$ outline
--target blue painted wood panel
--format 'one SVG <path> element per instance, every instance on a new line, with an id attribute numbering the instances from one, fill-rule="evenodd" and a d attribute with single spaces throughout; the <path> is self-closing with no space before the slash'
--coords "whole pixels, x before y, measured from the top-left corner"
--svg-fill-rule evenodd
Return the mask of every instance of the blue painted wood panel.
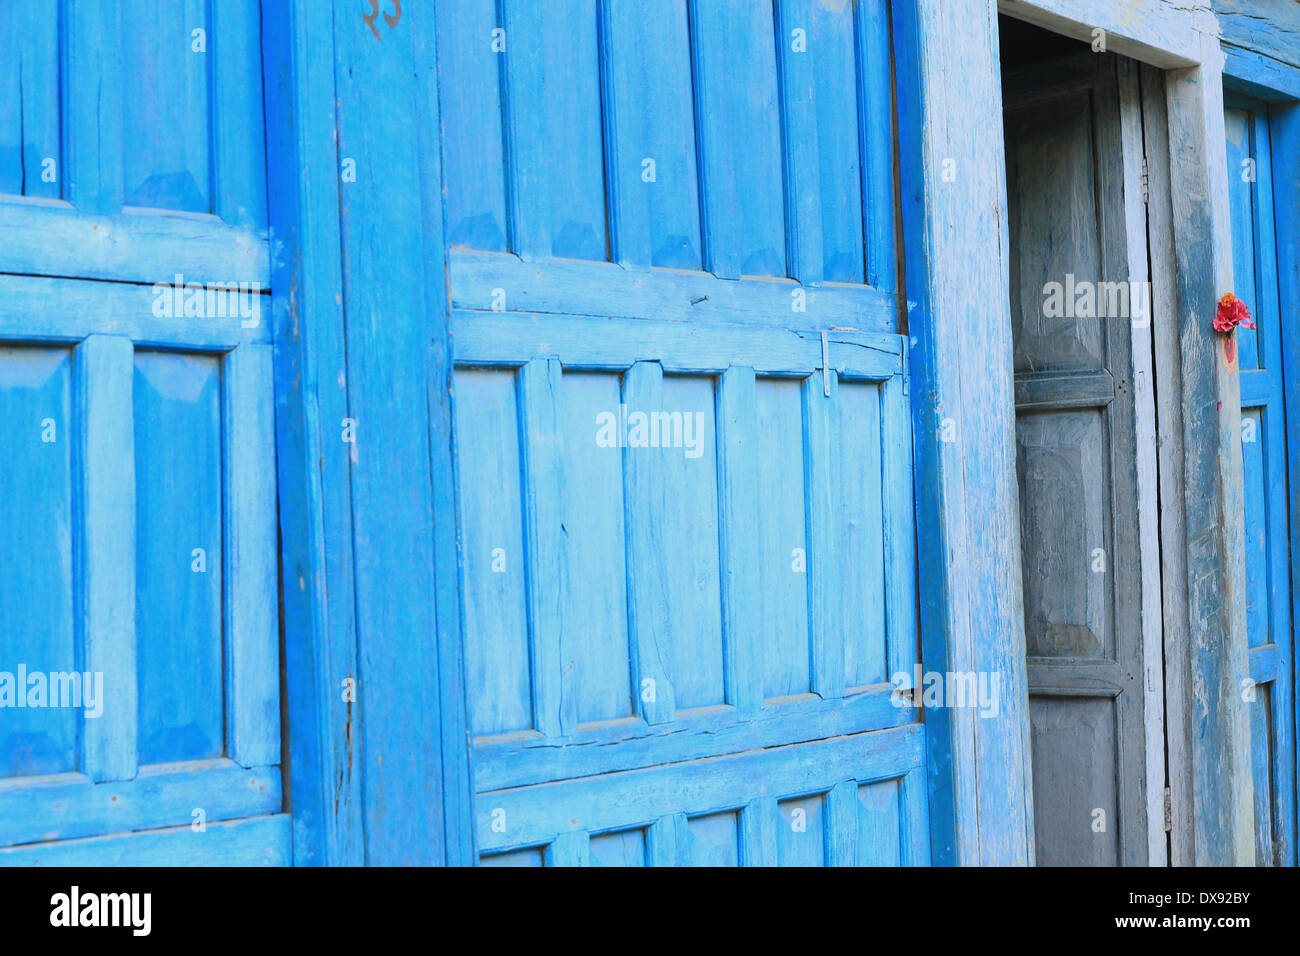
<path id="1" fill-rule="evenodd" d="M 187 0 L 170 4 L 23 1 L 0 10 L 0 263 L 5 279 L 0 409 L 16 426 L 11 465 L 0 479 L 6 513 L 3 555 L 23 555 L 0 589 L 0 673 L 23 667 L 65 685 L 72 670 L 96 693 L 38 709 L 0 710 L 0 776 L 4 777 L 0 862 L 7 864 L 281 864 L 289 861 L 289 824 L 280 795 L 280 671 L 274 407 L 266 285 L 268 274 L 260 5 L 254 0 Z M 249 283 L 232 295 L 203 283 Z"/>
<path id="2" fill-rule="evenodd" d="M 897 267 L 892 86 L 889 17 L 885 0 L 822 3 L 788 0 L 769 6 L 738 0 L 660 0 L 636 5 L 604 0 L 572 0 L 543 4 L 533 0 L 470 0 L 439 12 L 439 73 L 444 115 L 449 243 L 541 261 L 553 257 L 614 261 L 633 268 L 702 269 L 724 276 L 791 276 L 810 286 L 829 281 L 895 289 Z"/>
<path id="3" fill-rule="evenodd" d="M 607 865 L 643 861 L 658 865 L 775 865 L 927 862 L 925 788 L 893 786 L 892 824 L 861 828 L 857 788 L 924 771 L 914 710 L 890 705 L 890 668 L 910 671 L 916 652 L 912 557 L 899 543 L 912 532 L 907 421 L 894 410 L 902 394 L 902 351 L 895 336 L 840 335 L 827 347 L 828 373 L 809 369 L 802 378 L 693 368 L 686 351 L 667 375 L 655 357 L 654 326 L 609 343 L 626 356 L 621 374 L 574 352 L 572 362 L 527 355 L 533 346 L 495 335 L 465 349 L 478 359 L 495 352 L 501 365 L 463 364 L 456 373 L 459 491 L 465 565 L 465 636 L 477 782 L 478 846 L 489 865 Z M 873 377 L 838 373 L 856 343 L 887 349 Z M 711 362 L 710 342 L 762 333 L 700 325 L 695 362 Z M 464 314 L 452 328 L 457 343 L 468 343 L 486 315 Z M 620 778 L 644 780 L 622 796 Z M 742 603 L 758 631 L 743 630 Z M 544 337 L 560 327 L 548 317 L 540 328 Z M 648 825 L 643 848 L 634 833 Z"/>
<path id="4" fill-rule="evenodd" d="M 223 571 L 220 384 L 219 364 L 214 358 L 138 351 L 135 358 L 134 407 L 137 490 L 136 619 L 141 763 L 163 763 L 220 756 L 224 752 L 222 612 Z M 178 633 L 177 621 L 186 622 Z"/>
<path id="5" fill-rule="evenodd" d="M 79 722 L 75 709 L 17 706 L 27 702 L 30 686 L 23 672 L 42 675 L 78 671 L 74 626 L 73 501 L 73 450 L 76 432 L 72 416 L 72 357 L 69 350 L 57 348 L 0 348 L 0 416 L 14 428 L 8 464 L 0 472 L 0 577 L 0 619 L 6 623 L 0 630 L 0 683 L 0 778 L 69 772 L 77 769 Z"/>
<path id="6" fill-rule="evenodd" d="M 254 0 L 184 0 L 163 4 L 102 3 L 85 0 L 22 0 L 0 12 L 0 55 L 15 66 L 0 85 L 0 223 L 13 234 L 0 251 L 5 271 L 154 282 L 182 272 L 190 279 L 267 282 L 266 189 L 259 4 Z M 13 201 L 16 196 L 63 202 L 35 204 Z"/>
<path id="7" fill-rule="evenodd" d="M 1233 291 L 1250 309 L 1256 330 L 1236 329 L 1241 380 L 1247 631 L 1253 698 L 1248 700 L 1255 799 L 1255 858 L 1257 865 L 1294 865 L 1296 857 L 1296 809 L 1292 597 L 1289 511 L 1288 436 L 1282 337 L 1291 334 L 1281 307 L 1273 169 L 1275 164 L 1267 104 L 1225 93 L 1225 122 L 1233 262 Z"/>
<path id="8" fill-rule="evenodd" d="M 122 152 L 123 196 L 125 205 L 204 213 L 212 211 L 211 146 L 208 103 L 211 96 L 208 53 L 195 50 L 196 45 L 206 49 L 210 24 L 207 0 L 183 0 L 169 4 L 126 4 L 121 7 L 122 51 L 125 62 L 130 64 L 123 93 L 123 142 L 133 144 Z"/>
<path id="9" fill-rule="evenodd" d="M 0 83 L 0 194 L 57 199 L 61 197 L 63 155 L 61 144 L 60 76 L 57 7 L 48 0 L 15 0 L 0 7 L 0 60 L 7 65 Z"/>

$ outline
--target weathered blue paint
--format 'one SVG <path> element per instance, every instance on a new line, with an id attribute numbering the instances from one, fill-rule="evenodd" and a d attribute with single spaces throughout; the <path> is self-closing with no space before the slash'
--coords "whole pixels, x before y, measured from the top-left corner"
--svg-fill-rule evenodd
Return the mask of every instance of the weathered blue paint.
<path id="1" fill-rule="evenodd" d="M 914 421 L 919 562 L 922 647 L 926 670 L 1000 674 L 1002 693 L 997 718 L 980 720 L 970 710 L 940 709 L 927 716 L 932 851 L 936 862 L 951 864 L 1025 864 L 1032 861 L 1033 834 L 1015 461 L 1011 345 L 1006 261 L 1005 174 L 1002 163 L 985 164 L 976 157 L 1003 155 L 996 16 L 989 3 L 895 0 L 892 9 L 898 87 L 903 209 L 908 298 L 917 302 L 910 321 L 911 401 Z M 962 357 L 979 353 L 978 367 Z"/>
<path id="2" fill-rule="evenodd" d="M 1188 436 L 1189 605 L 1199 718 L 1192 747 L 1199 860 L 1245 860 L 1250 784 L 1235 682 L 1246 661 L 1234 474 L 1238 394 L 1205 329 L 1205 307 L 1225 286 L 1227 201 L 1206 144 L 1217 146 L 1217 46 L 1205 17 L 1159 0 L 1126 6 L 1082 0 L 860 0 L 843 3 L 660 0 L 651 11 L 615 0 L 481 0 L 408 6 L 390 22 L 339 2 L 196 0 L 164 5 L 78 0 L 13 0 L 1 12 L 0 115 L 0 411 L 7 422 L 36 422 L 0 474 L 0 669 L 19 657 L 103 670 L 114 691 L 100 720 L 52 710 L 5 711 L 0 738 L 0 863 L 474 863 L 517 865 L 1026 863 L 1033 859 L 1016 495 L 995 7 L 1082 37 L 1101 23 L 1119 50 L 1183 72 L 1172 77 L 1174 188 Z M 1261 0 L 1283 15 L 1254 47 L 1229 30 L 1243 90 L 1267 101 L 1275 183 L 1297 181 L 1296 75 L 1287 64 L 1295 4 Z M 926 668 L 1001 675 L 999 715 L 895 705 L 888 678 L 915 665 L 918 626 Z M 184 279 L 273 285 L 261 324 L 159 317 L 150 285 Z M 623 405 L 703 413 L 698 455 L 595 444 L 596 415 Z M 1278 314 L 1300 305 L 1300 214 L 1275 196 Z M 1282 388 L 1300 405 L 1300 345 L 1284 335 Z M 281 740 L 278 603 L 282 605 L 286 740 Z M 1252 18 L 1239 0 L 1221 0 L 1234 30 Z M 1253 657 L 1287 680 L 1281 649 Z M 1269 744 L 1284 787 L 1279 723 Z M 1294 474 L 1300 424 L 1286 424 Z"/>
<path id="3" fill-rule="evenodd" d="M 1234 96 L 1225 100 L 1225 119 L 1234 265 L 1234 293 L 1250 307 L 1257 329 L 1237 329 L 1241 383 L 1246 549 L 1247 624 L 1251 676 L 1255 692 L 1250 710 L 1255 801 L 1256 863 L 1295 864 L 1294 724 L 1292 674 L 1293 638 L 1291 607 L 1287 429 L 1282 341 L 1284 332 L 1278 293 L 1271 140 L 1266 105 Z"/>
<path id="4" fill-rule="evenodd" d="M 280 727 L 273 392 L 260 288 L 229 296 L 172 284 L 266 282 L 265 188 L 260 99 L 257 4 L 249 0 L 150 7 L 72 2 L 61 5 L 27 2 L 7 6 L 0 51 L 9 70 L 0 99 L 0 202 L 4 356 L 0 390 L 12 422 L 30 422 L 11 457 L 1 562 L 31 569 L 6 571 L 0 670 L 82 671 L 103 687 L 97 702 L 16 712 L 6 707 L 0 729 L 3 814 L 0 855 L 5 863 L 276 863 L 288 859 L 288 825 L 279 794 Z"/>
<path id="5" fill-rule="evenodd" d="M 277 238 L 275 326 L 286 624 L 295 863 L 462 863 L 469 853 L 468 783 L 455 578 L 455 525 L 446 354 L 441 187 L 436 138 L 408 136 L 412 115 L 422 130 L 439 130 L 435 80 L 435 28 L 432 11 L 406 11 L 378 42 L 361 16 L 336 19 L 329 5 L 296 3 L 264 8 L 263 42 L 270 77 L 267 94 L 273 233 Z M 427 261 L 427 272 L 403 264 Z"/>
<path id="6" fill-rule="evenodd" d="M 618 3 L 559 5 L 553 15 L 575 36 L 598 42 L 558 67 L 554 35 L 531 3 L 465 5 L 440 25 L 451 241 L 451 279 L 460 510 L 464 536 L 464 625 L 478 848 L 486 865 L 929 863 L 923 736 L 915 708 L 891 704 L 889 676 L 916 664 L 915 565 L 906 348 L 897 331 L 901 308 L 888 290 L 896 285 L 893 227 L 890 137 L 887 7 L 884 3 L 760 6 L 666 1 L 656 17 Z M 624 425 L 621 410 L 675 412 L 695 436 L 677 448 L 643 448 L 613 437 Z M 503 141 L 503 166 L 484 168 L 466 143 Z M 608 206 L 609 245 L 581 241 Z M 649 265 L 703 266 L 714 275 L 645 271 Z M 495 57 L 471 50 L 491 45 L 494 27 L 506 32 Z M 606 174 L 588 159 L 592 143 L 603 144 Z M 609 441 L 597 440 L 602 413 L 612 419 Z M 500 108 L 477 91 L 501 87 Z M 601 214 L 582 213 L 594 189 Z M 490 109 L 497 127 L 470 113 Z M 575 147 L 557 154 L 556 135 Z"/>

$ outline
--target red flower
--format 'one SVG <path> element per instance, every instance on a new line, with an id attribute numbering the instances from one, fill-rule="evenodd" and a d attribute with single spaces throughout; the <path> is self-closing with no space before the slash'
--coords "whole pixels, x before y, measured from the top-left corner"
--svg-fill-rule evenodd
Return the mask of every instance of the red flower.
<path id="1" fill-rule="evenodd" d="M 1213 326 L 1216 331 L 1223 333 L 1229 333 L 1240 324 L 1252 330 L 1256 328 L 1255 324 L 1250 321 L 1251 316 L 1248 308 L 1242 300 L 1236 298 L 1233 293 L 1226 293 L 1219 301 L 1216 315 Z"/>

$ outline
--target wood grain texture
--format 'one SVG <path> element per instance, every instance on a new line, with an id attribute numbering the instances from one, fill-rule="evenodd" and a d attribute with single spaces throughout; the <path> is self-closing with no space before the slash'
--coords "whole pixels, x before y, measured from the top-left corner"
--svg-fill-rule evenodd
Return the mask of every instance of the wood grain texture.
<path id="1" fill-rule="evenodd" d="M 910 356 L 917 499 L 934 504 L 918 509 L 919 574 L 926 583 L 919 606 L 925 669 L 1000 673 L 1002 706 L 996 719 L 977 719 L 970 710 L 943 709 L 927 722 L 931 848 L 936 863 L 1029 863 L 1033 860 L 1028 727 L 1023 657 L 1023 626 L 1013 424 L 1012 353 L 1007 286 L 1005 217 L 1000 207 L 1006 179 L 1001 164 L 975 164 L 969 157 L 1003 154 L 995 12 L 988 4 L 896 0 L 891 7 L 898 86 L 904 236 L 908 248 L 924 251 L 907 257 L 907 287 L 917 306 L 911 318 Z M 945 159 L 957 163 L 954 183 L 942 180 Z M 967 266 L 976 257 L 988 266 L 973 275 Z M 940 440 L 945 419 L 957 441 Z M 977 368 L 962 357 L 976 352 L 984 358 Z"/>
<path id="2" fill-rule="evenodd" d="M 81 630 L 85 670 L 103 672 L 106 690 L 103 716 L 85 723 L 83 731 L 83 769 L 93 781 L 129 780 L 136 775 L 138 764 L 138 703 L 135 547 L 137 530 L 134 413 L 132 400 L 133 348 L 129 339 L 112 336 L 91 335 L 76 349 L 79 407 L 82 420 L 82 569 L 84 593 Z"/>
<path id="3" fill-rule="evenodd" d="M 82 773 L 51 775 L 30 786 L 0 787 L 0 845 L 61 840 L 193 824 L 195 809 L 201 809 L 207 823 L 280 812 L 281 806 L 281 776 L 278 767 L 241 768 L 224 758 L 207 761 L 145 769 L 131 781 L 96 783 Z"/>
<path id="4" fill-rule="evenodd" d="M 1300 6 L 1292 0 L 1211 0 L 1225 43 L 1257 53 L 1300 70 Z"/>
<path id="5" fill-rule="evenodd" d="M 289 814 L 274 814 L 209 825 L 203 832 L 196 832 L 187 826 L 49 843 L 38 843 L 0 849 L 0 865 L 56 867 L 65 866 L 145 866 L 164 867 L 193 866 L 222 867 L 285 866 L 291 862 L 288 852 L 290 821 Z"/>
<path id="6" fill-rule="evenodd" d="M 1167 69 L 1191 66 L 1202 61 L 1202 38 L 1217 32 L 1208 0 L 1192 0 L 1191 4 L 1169 0 L 1127 0 L 1122 5 L 1102 0 L 998 0 L 999 12 L 1064 35 L 1091 43 L 1094 29 L 1105 30 L 1108 51 Z"/>
<path id="7" fill-rule="evenodd" d="M 1168 73 L 1169 141 L 1174 248 L 1181 341 L 1188 597 L 1189 609 L 1194 822 L 1197 864 L 1245 863 L 1253 856 L 1253 786 L 1250 778 L 1249 725 L 1236 684 L 1247 674 L 1246 650 L 1239 393 L 1235 364 L 1227 362 L 1211 322 L 1218 298 L 1231 287 L 1231 241 L 1224 150 L 1221 56 L 1215 39 L 1204 40 L 1200 67 Z"/>
<path id="8" fill-rule="evenodd" d="M 342 681 L 357 677 L 350 475 L 340 439 L 340 422 L 348 416 L 347 395 L 338 385 L 344 341 L 338 197 L 340 176 L 335 150 L 315 150 L 316 143 L 333 142 L 333 30 L 330 4 L 292 3 L 262 8 L 262 46 L 266 79 L 269 219 L 272 232 L 282 244 L 272 272 L 275 357 L 277 452 L 281 536 L 287 715 L 295 731 L 289 737 L 290 788 L 293 811 L 293 862 L 297 865 L 359 865 L 365 861 L 358 743 L 354 710 L 342 702 Z"/>
<path id="9" fill-rule="evenodd" d="M 1292 665 L 1294 651 L 1290 554 L 1288 454 L 1284 341 L 1291 327 L 1281 311 L 1274 164 L 1287 171 L 1291 158 L 1274 154 L 1267 103 L 1225 94 L 1226 165 L 1232 230 L 1234 291 L 1250 308 L 1257 328 L 1250 338 L 1250 354 L 1240 348 L 1240 362 L 1255 369 L 1240 372 L 1245 516 L 1246 620 L 1250 677 L 1257 689 L 1249 705 L 1255 794 L 1255 865 L 1293 865 L 1296 851 L 1295 814 L 1296 797 Z"/>
<path id="10" fill-rule="evenodd" d="M 227 754 L 244 768 L 279 764 L 280 758 L 279 586 L 275 473 L 273 357 L 271 347 L 247 345 L 234 350 L 224 361 L 223 382 L 225 541 L 224 647 L 227 680 L 226 711 Z"/>
<path id="11" fill-rule="evenodd" d="M 1060 407 L 1038 399 L 1030 409 L 1016 409 L 1026 638 L 1029 660 L 1037 862 L 1050 865 L 1148 864 L 1156 844 L 1150 840 L 1144 630 L 1159 634 L 1158 616 L 1149 620 L 1160 591 L 1154 567 L 1142 567 L 1142 495 L 1146 490 L 1137 429 L 1154 425 L 1154 410 L 1143 405 L 1129 308 L 1108 317 L 1054 318 L 1044 305 L 1046 284 L 1072 275 L 1088 283 L 1144 281 L 1146 273 L 1140 185 L 1141 118 L 1129 62 L 1080 53 L 1076 73 L 1088 77 L 1085 95 L 1072 85 L 1047 94 L 1041 80 L 1057 71 L 1053 62 L 1005 73 L 1008 211 L 1017 369 L 1084 369 L 1092 375 L 1059 375 L 1055 381 Z M 1036 683 L 1035 662 L 1058 657 L 1112 662 L 1114 679 L 1094 700 L 1084 696 L 1094 683 L 1072 668 L 1054 668 L 1050 692 Z M 1089 408 L 1071 393 L 1073 385 L 1094 396 L 1099 371 L 1115 385 L 1098 407 Z M 1097 808 L 1104 812 L 1104 829 L 1093 829 Z"/>

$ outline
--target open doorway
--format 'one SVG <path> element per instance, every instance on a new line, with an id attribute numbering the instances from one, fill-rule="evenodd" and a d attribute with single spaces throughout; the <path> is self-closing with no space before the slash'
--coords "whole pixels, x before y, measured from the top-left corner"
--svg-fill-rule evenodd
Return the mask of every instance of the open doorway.
<path id="1" fill-rule="evenodd" d="M 1018 480 L 1037 863 L 1044 865 L 1166 865 L 1169 858 L 1164 819 L 1166 769 L 1157 406 L 1153 366 L 1155 311 L 1147 230 L 1148 162 L 1144 146 L 1143 85 L 1157 81 L 1134 61 L 1002 16 L 1000 23 L 1008 210 L 1011 317 L 1013 326 Z"/>

